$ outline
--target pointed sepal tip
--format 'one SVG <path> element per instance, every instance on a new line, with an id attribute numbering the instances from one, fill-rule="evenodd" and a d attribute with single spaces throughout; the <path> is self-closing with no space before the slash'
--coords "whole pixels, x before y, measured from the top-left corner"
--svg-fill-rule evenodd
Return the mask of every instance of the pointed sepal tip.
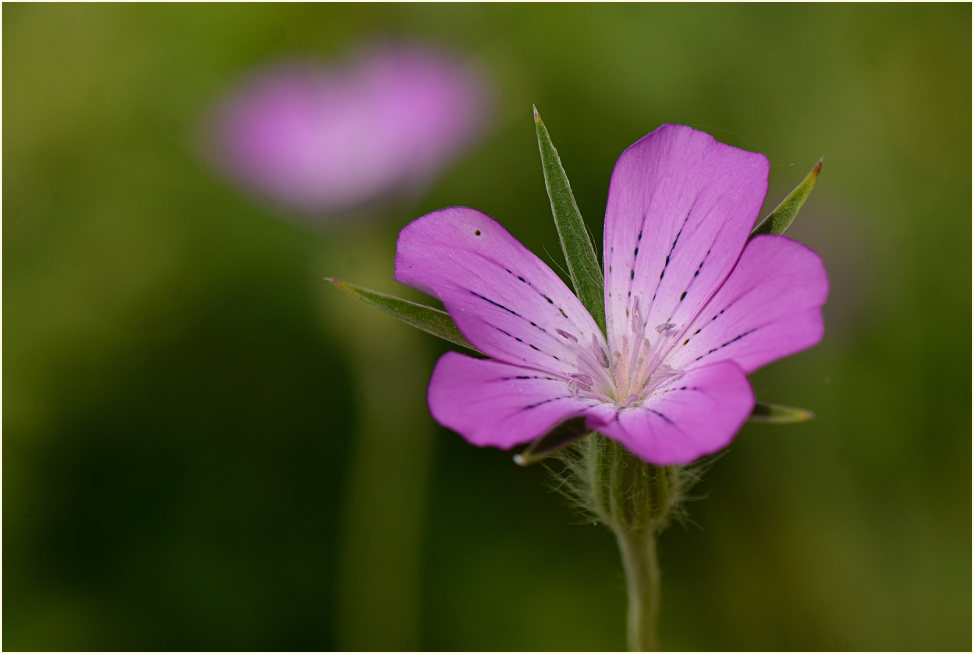
<path id="1" fill-rule="evenodd" d="M 324 279 L 345 292 L 403 322 L 437 337 L 477 353 L 480 353 L 462 334 L 448 314 L 442 310 L 354 285 L 332 277 L 325 277 Z"/>
<path id="2" fill-rule="evenodd" d="M 571 282 L 577 296 L 601 329 L 605 331 L 605 313 L 603 291 L 603 273 L 589 233 L 573 195 L 568 178 L 549 133 L 535 106 L 536 131 L 545 184 L 561 248 L 565 257 Z"/>
<path id="3" fill-rule="evenodd" d="M 586 425 L 586 420 L 582 417 L 576 417 L 564 421 L 555 426 L 545 434 L 530 443 L 524 450 L 514 455 L 513 459 L 516 464 L 522 467 L 528 466 L 543 460 L 592 433 Z"/>
<path id="4" fill-rule="evenodd" d="M 752 422 L 758 422 L 770 424 L 793 424 L 807 422 L 815 418 L 815 414 L 811 411 L 806 409 L 781 405 L 757 402 L 748 420 Z"/>
<path id="5" fill-rule="evenodd" d="M 783 234 L 791 225 L 811 193 L 820 174 L 824 159 L 823 155 L 798 186 L 762 221 L 752 230 L 752 236 L 763 234 Z"/>

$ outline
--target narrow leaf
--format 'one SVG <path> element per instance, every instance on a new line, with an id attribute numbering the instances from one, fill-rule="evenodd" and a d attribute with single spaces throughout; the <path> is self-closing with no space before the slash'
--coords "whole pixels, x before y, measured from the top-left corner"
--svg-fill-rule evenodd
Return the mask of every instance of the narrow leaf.
<path id="1" fill-rule="evenodd" d="M 813 189 L 821 170 L 822 164 L 822 159 L 820 159 L 809 174 L 803 180 L 752 232 L 752 236 L 760 234 L 783 234 L 792 223 Z"/>
<path id="2" fill-rule="evenodd" d="M 814 414 L 808 410 L 799 408 L 773 404 L 757 403 L 754 408 L 749 418 L 750 421 L 772 424 L 790 424 L 806 422 L 814 418 Z"/>
<path id="3" fill-rule="evenodd" d="M 530 444 L 521 452 L 514 456 L 515 463 L 521 466 L 527 466 L 538 462 L 591 433 L 585 424 L 585 418 L 580 417 L 566 420 L 555 427 L 546 434 Z"/>
<path id="4" fill-rule="evenodd" d="M 340 289 L 375 307 L 401 321 L 454 344 L 476 352 L 479 352 L 460 332 L 448 314 L 438 309 L 367 289 L 333 278 L 324 278 Z"/>
<path id="5" fill-rule="evenodd" d="M 605 315 L 603 291 L 604 279 L 591 238 L 573 196 L 568 178 L 546 128 L 536 108 L 533 108 L 545 182 L 559 239 L 567 264 L 570 278 L 576 294 L 604 332 L 605 328 Z"/>

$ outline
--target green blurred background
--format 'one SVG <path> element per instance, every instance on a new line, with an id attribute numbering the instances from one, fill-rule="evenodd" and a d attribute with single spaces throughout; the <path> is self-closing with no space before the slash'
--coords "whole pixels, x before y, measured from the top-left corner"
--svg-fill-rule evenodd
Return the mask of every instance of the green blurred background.
<path id="1" fill-rule="evenodd" d="M 967 650 L 971 645 L 971 389 L 968 363 L 971 188 L 971 5 L 3 5 L 3 646 L 14 650 L 302 650 L 306 649 L 575 650 L 624 648 L 625 587 L 611 534 L 581 520 L 552 489 L 545 469 L 514 467 L 509 453 L 475 448 L 434 425 L 424 405 L 425 383 L 443 345 L 359 304 L 322 281 L 327 274 L 415 298 L 392 281 L 395 233 L 410 220 L 436 208 L 459 203 L 488 211 L 548 262 L 560 260 L 538 159 L 530 106 L 536 103 L 553 135 L 590 228 L 600 236 L 609 172 L 620 151 L 664 121 L 690 124 L 771 159 L 770 209 L 825 154 L 823 177 L 791 233 L 823 254 L 832 283 L 823 344 L 753 375 L 759 399 L 810 407 L 818 419 L 791 428 L 748 425 L 701 482 L 687 522 L 662 536 L 662 645 L 669 649 Z M 198 120 L 212 101 L 247 70 L 283 55 L 338 56 L 373 36 L 420 38 L 476 61 L 492 78 L 494 99 L 489 132 L 422 196 L 361 220 L 309 228 L 259 205 L 221 181 L 198 156 Z"/>

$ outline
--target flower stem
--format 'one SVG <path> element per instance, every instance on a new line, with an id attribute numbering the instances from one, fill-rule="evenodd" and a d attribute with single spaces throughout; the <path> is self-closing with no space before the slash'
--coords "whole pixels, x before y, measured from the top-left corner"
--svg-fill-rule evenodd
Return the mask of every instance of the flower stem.
<path id="1" fill-rule="evenodd" d="M 614 529 L 622 557 L 627 582 L 628 594 L 627 638 L 629 651 L 658 651 L 658 638 L 657 631 L 660 595 L 660 578 L 656 547 L 656 534 L 652 528 L 630 529 Z"/>
<path id="2" fill-rule="evenodd" d="M 398 374 L 403 370 L 416 370 L 428 365 L 422 334 L 374 315 L 371 307 L 359 302 L 348 303 L 333 294 L 322 295 L 330 303 L 322 306 L 329 330 L 348 352 L 357 415 L 355 435 L 351 447 L 337 556 L 338 571 L 335 622 L 337 651 L 406 651 L 422 649 L 421 554 L 433 452 L 434 435 L 425 404 L 425 380 L 418 376 Z M 387 247 L 391 240 L 372 230 L 359 230 L 328 240 L 328 262 L 354 257 L 353 263 L 345 263 L 352 277 L 376 288 L 387 271 Z"/>
<path id="3" fill-rule="evenodd" d="M 594 432 L 558 455 L 565 466 L 561 480 L 570 497 L 594 519 L 610 528 L 616 536 L 623 562 L 628 588 L 628 646 L 631 651 L 652 651 L 658 649 L 658 619 L 660 599 L 660 585 L 656 546 L 656 538 L 668 525 L 694 478 L 694 474 L 679 466 L 655 466 L 637 458 L 620 445 Z"/>

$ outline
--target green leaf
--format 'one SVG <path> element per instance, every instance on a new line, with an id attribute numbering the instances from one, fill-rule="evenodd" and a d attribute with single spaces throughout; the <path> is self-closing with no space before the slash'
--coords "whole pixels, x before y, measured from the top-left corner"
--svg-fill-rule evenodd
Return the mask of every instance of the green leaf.
<path id="1" fill-rule="evenodd" d="M 790 424 L 806 422 L 814 418 L 814 414 L 808 410 L 799 408 L 773 404 L 757 403 L 749 417 L 749 421 L 773 424 Z"/>
<path id="2" fill-rule="evenodd" d="M 344 291 L 396 318 L 401 321 L 454 344 L 479 353 L 477 349 L 462 335 L 448 314 L 438 309 L 367 289 L 333 278 L 324 278 L 334 285 Z"/>
<path id="3" fill-rule="evenodd" d="M 568 267 L 569 275 L 576 294 L 604 332 L 605 328 L 605 315 L 603 289 L 604 279 L 589 233 L 580 213 L 571 190 L 570 184 L 555 148 L 536 108 L 533 108 L 545 182 L 559 239 Z"/>
<path id="4" fill-rule="evenodd" d="M 515 463 L 521 466 L 527 466 L 538 462 L 593 432 L 586 427 L 584 416 L 567 420 L 559 424 L 543 436 L 529 444 L 526 449 L 514 456 Z"/>
<path id="5" fill-rule="evenodd" d="M 813 189 L 821 170 L 823 160 L 820 159 L 809 174 L 803 180 L 752 232 L 752 236 L 760 234 L 783 234 L 792 223 Z"/>

